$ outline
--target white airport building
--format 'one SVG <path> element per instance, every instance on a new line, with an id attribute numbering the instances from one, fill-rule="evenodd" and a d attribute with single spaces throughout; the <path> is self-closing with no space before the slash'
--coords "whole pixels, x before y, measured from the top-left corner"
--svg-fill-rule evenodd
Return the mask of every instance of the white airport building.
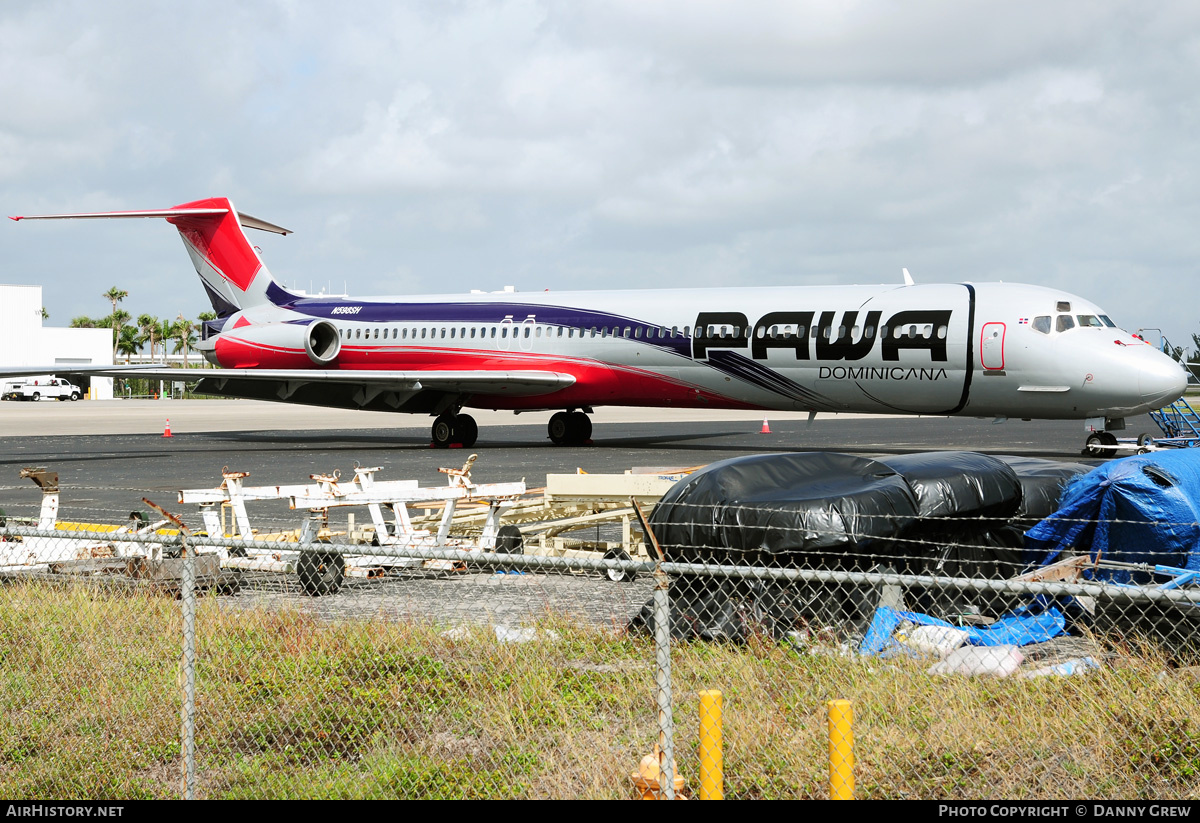
<path id="1" fill-rule="evenodd" d="M 43 326 L 42 309 L 42 286 L 0 285 L 0 367 L 53 366 L 46 376 L 53 374 L 66 375 L 72 365 L 112 365 L 112 332 L 108 329 L 80 329 Z M 83 388 L 90 388 L 93 399 L 113 399 L 113 380 L 105 377 L 68 378 Z"/>

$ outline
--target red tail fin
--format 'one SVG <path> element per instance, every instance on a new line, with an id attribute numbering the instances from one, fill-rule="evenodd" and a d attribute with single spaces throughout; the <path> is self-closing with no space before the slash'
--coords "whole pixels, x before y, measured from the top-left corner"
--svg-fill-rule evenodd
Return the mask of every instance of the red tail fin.
<path id="1" fill-rule="evenodd" d="M 287 233 L 286 231 L 246 216 L 239 215 L 228 198 L 211 198 L 177 206 L 171 211 L 184 212 L 167 218 L 179 231 L 194 265 L 218 314 L 224 316 L 238 310 L 271 302 L 272 291 L 284 292 L 275 283 L 256 250 L 245 235 L 243 224 L 251 224 L 255 227 Z"/>
<path id="2" fill-rule="evenodd" d="M 254 228 L 286 235 L 290 231 L 250 216 L 238 213 L 229 198 L 211 198 L 184 204 L 167 210 L 90 213 L 12 217 L 13 220 L 38 219 L 161 217 L 166 219 L 177 227 L 214 308 L 223 317 L 245 308 L 288 299 L 290 295 L 275 283 L 254 246 L 247 239 L 243 228 Z"/>

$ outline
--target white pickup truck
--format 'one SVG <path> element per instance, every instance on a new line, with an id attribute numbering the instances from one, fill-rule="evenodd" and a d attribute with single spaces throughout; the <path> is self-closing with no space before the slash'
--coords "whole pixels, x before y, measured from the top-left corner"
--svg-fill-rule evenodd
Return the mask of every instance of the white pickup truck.
<path id="1" fill-rule="evenodd" d="M 35 401 L 45 398 L 55 398 L 61 401 L 69 400 L 74 401 L 79 400 L 82 396 L 81 389 L 65 380 L 54 378 L 49 379 L 5 384 L 2 400 L 31 400 Z"/>

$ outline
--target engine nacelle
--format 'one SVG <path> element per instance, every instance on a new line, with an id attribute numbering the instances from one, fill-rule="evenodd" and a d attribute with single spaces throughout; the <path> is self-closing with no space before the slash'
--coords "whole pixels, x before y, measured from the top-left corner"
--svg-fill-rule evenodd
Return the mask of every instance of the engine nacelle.
<path id="1" fill-rule="evenodd" d="M 288 323 L 248 324 L 223 330 L 214 340 L 213 349 L 217 363 L 223 368 L 269 368 L 292 369 L 330 366 L 337 358 L 341 347 L 341 338 L 336 326 L 329 321 L 320 319 L 305 323 Z"/>

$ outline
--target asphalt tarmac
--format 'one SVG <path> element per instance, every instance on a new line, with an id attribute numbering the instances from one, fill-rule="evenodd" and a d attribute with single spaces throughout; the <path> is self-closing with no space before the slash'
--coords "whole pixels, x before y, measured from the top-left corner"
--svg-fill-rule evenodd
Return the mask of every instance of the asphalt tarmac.
<path id="1" fill-rule="evenodd" d="M 762 433 L 762 413 L 678 412 L 667 410 L 598 410 L 591 446 L 553 447 L 545 433 L 546 414 L 480 414 L 480 439 L 470 451 L 430 449 L 427 417 L 372 415 L 260 403 L 209 401 L 82 401 L 78 403 L 0 403 L 0 507 L 13 515 L 35 513 L 41 497 L 31 482 L 18 479 L 22 466 L 43 466 L 60 473 L 63 519 L 121 521 L 131 509 L 144 509 L 143 495 L 175 512 L 177 490 L 218 486 L 222 468 L 250 472 L 252 485 L 304 482 L 310 473 L 352 472 L 354 465 L 382 467 L 379 479 L 418 479 L 423 486 L 446 482 L 436 469 L 460 465 L 472 451 L 480 456 L 473 471 L 477 483 L 525 479 L 530 487 L 543 485 L 546 473 L 620 473 L 634 467 L 690 467 L 741 455 L 770 452 L 833 451 L 868 455 L 956 449 L 1079 461 L 1085 433 L 1080 421 L 1010 421 L 1000 424 L 974 418 L 822 416 L 810 425 L 802 415 L 768 415 L 770 434 Z M 1127 435 L 1156 430 L 1148 417 L 1131 420 Z M 161 423 L 168 415 L 175 420 L 171 438 L 162 437 Z"/>

